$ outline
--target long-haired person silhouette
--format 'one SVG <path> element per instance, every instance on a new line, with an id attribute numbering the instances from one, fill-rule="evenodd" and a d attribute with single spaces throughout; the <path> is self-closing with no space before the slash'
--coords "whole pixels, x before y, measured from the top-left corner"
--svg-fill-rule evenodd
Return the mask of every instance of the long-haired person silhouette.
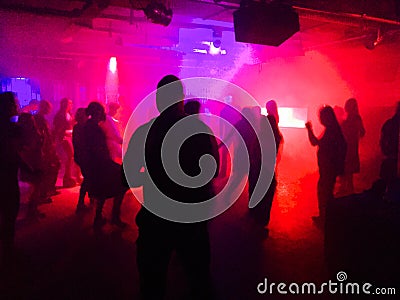
<path id="1" fill-rule="evenodd" d="M 316 223 L 319 224 L 325 220 L 326 208 L 327 202 L 334 198 L 334 189 L 337 176 L 344 173 L 344 168 L 346 152 L 346 142 L 339 124 L 336 117 L 333 109 L 329 106 L 325 106 L 320 109 L 319 116 L 321 124 L 325 127 L 325 129 L 321 137 L 317 138 L 314 134 L 311 122 L 307 122 L 306 125 L 310 142 L 312 146 L 318 146 L 317 156 L 319 171 L 319 177 L 317 189 L 318 200 L 319 216 L 313 218 Z"/>

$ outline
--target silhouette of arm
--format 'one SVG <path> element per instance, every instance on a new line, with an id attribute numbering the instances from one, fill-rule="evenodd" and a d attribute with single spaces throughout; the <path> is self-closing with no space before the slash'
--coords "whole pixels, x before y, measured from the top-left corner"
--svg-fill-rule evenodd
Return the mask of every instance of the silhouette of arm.
<path id="1" fill-rule="evenodd" d="M 306 125 L 309 140 L 312 146 L 316 146 L 319 145 L 319 141 L 318 139 L 315 135 L 312 129 L 312 126 L 310 122 L 307 122 Z"/>
<path id="2" fill-rule="evenodd" d="M 278 152 L 280 144 L 282 143 L 282 140 L 283 138 L 278 126 L 277 122 L 274 116 L 268 114 L 267 119 L 270 125 L 274 136 L 276 147 L 276 151 Z M 261 118 L 261 126 L 267 126 L 265 119 L 264 117 L 262 120 Z"/>

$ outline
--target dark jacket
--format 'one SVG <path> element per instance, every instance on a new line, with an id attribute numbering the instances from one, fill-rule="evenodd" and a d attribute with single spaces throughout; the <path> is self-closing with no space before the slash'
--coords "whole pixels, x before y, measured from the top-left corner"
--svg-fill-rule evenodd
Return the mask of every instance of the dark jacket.
<path id="1" fill-rule="evenodd" d="M 173 126 L 187 116 L 183 113 L 166 110 L 158 117 L 138 128 L 131 138 L 127 153 L 124 158 L 126 175 L 131 186 L 143 186 L 144 202 L 150 204 L 162 205 L 161 201 L 167 197 L 179 202 L 190 203 L 196 203 L 208 200 L 213 196 L 213 187 L 211 182 L 199 187 L 188 187 L 174 181 L 170 176 L 179 176 L 176 171 L 181 167 L 182 171 L 189 176 L 199 175 L 200 171 L 199 160 L 204 155 L 211 155 L 217 164 L 217 168 L 213 176 L 217 177 L 219 169 L 219 157 L 216 140 L 212 133 L 211 129 L 198 119 L 192 119 L 179 129 L 174 131 Z M 142 208 L 137 217 L 137 222 L 139 226 L 146 224 L 165 223 L 146 209 Z M 165 139 L 174 141 L 166 148 L 172 151 L 163 152 L 162 147 L 167 145 Z M 185 139 L 186 133 L 204 132 Z M 166 162 L 172 162 L 172 167 L 166 172 Z M 179 150 L 169 148 L 180 145 Z M 166 136 L 175 131 L 174 137 Z M 140 172 L 144 168 L 144 172 Z"/>
<path id="2" fill-rule="evenodd" d="M 104 198 L 110 198 L 125 193 L 127 189 L 123 184 L 122 171 L 122 167 L 112 160 L 107 146 L 105 134 L 99 125 L 95 122 L 89 119 L 84 126 L 83 131 L 82 146 L 81 153 L 77 154 L 82 157 L 85 162 L 84 167 L 86 178 L 88 182 L 89 192 L 93 197 Z"/>

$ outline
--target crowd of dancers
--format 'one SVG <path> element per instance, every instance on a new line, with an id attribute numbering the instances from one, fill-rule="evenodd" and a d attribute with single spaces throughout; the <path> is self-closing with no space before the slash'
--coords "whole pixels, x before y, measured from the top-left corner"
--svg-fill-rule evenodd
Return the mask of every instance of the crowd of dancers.
<path id="1" fill-rule="evenodd" d="M 63 98 L 52 123 L 46 120 L 52 109 L 51 103 L 45 100 L 35 103 L 37 110 L 19 112 L 15 95 L 10 92 L 0 93 L 0 187 L 5 195 L 0 202 L 0 237 L 3 254 L 11 251 L 20 201 L 19 180 L 29 183 L 32 187 L 30 195 L 27 216 L 32 218 L 45 217 L 38 209 L 39 204 L 52 202 L 51 197 L 59 192 L 55 187 L 59 176 L 65 188 L 81 185 L 76 210 L 77 214 L 83 212 L 88 208 L 84 201 L 87 194 L 91 202 L 96 202 L 96 211 L 93 226 L 98 229 L 107 222 L 103 214 L 103 207 L 107 198 L 114 198 L 111 223 L 123 229 L 127 224 L 120 219 L 121 204 L 129 187 L 144 186 L 144 201 L 150 205 L 160 198 L 160 193 L 180 202 L 193 203 L 205 201 L 215 194 L 212 183 L 193 188 L 180 186 L 170 178 L 163 165 L 161 155 L 164 138 L 172 127 L 187 116 L 199 113 L 201 107 L 198 101 L 190 101 L 183 105 L 184 93 L 181 81 L 173 75 L 167 75 L 159 82 L 156 102 L 160 115 L 138 128 L 132 136 L 126 156 L 132 168 L 125 173 L 122 168 L 123 160 L 121 148 L 122 142 L 120 123 L 115 119 L 120 106 L 116 103 L 108 103 L 108 114 L 100 102 L 94 101 L 84 108 L 78 108 L 72 117 L 72 100 Z M 185 224 L 163 219 L 143 205 L 135 219 L 139 229 L 137 260 L 140 277 L 141 292 L 144 299 L 162 299 L 165 291 L 167 268 L 172 251 L 176 250 L 182 257 L 188 269 L 191 288 L 198 299 L 209 299 L 208 290 L 210 250 L 207 221 Z M 356 99 L 349 99 L 344 106 L 346 117 L 342 118 L 331 106 L 325 106 L 320 109 L 319 118 L 324 130 L 320 137 L 315 136 L 311 122 L 305 123 L 311 145 L 318 147 L 317 156 L 319 175 L 317 190 L 319 213 L 313 220 L 318 224 L 324 223 L 327 202 L 334 198 L 334 190 L 337 179 L 340 184 L 340 193 L 349 194 L 354 192 L 353 174 L 360 172 L 359 141 L 366 134 Z M 261 115 L 260 107 L 244 107 L 240 114 L 228 104 L 221 112 L 221 117 L 231 123 L 244 141 L 245 152 L 249 154 L 248 191 L 250 200 L 261 173 L 263 143 L 272 142 L 258 138 L 265 136 L 268 128 L 272 130 L 277 161 L 279 161 L 284 138 L 279 128 L 278 104 L 272 99 L 266 103 L 267 116 Z M 205 154 L 212 156 L 217 164 L 214 179 L 228 174 L 227 161 L 229 145 L 218 143 L 211 130 L 198 118 L 194 118 L 189 125 L 209 133 L 189 138 L 178 154 L 184 172 L 193 177 L 201 172 L 198 161 Z M 399 146 L 400 102 L 398 104 L 395 115 L 382 126 L 380 145 L 385 158 L 381 170 L 381 181 L 388 195 L 396 184 Z M 277 179 L 274 173 L 271 184 L 265 188 L 261 202 L 255 207 L 248 212 L 262 229 L 269 225 L 271 207 L 277 185 Z M 220 129 L 228 142 L 233 131 Z M 235 148 L 234 159 L 239 166 L 242 159 Z M 162 88 L 171 85 L 165 93 Z M 239 167 L 232 172 L 242 172 Z"/>

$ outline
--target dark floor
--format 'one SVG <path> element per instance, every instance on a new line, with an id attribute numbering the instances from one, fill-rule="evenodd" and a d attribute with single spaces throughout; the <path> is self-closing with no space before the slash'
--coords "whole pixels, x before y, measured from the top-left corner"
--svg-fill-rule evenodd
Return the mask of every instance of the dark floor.
<path id="1" fill-rule="evenodd" d="M 21 208 L 16 239 L 17 252 L 9 271 L 2 270 L 3 274 L 0 288 L 0 299 L 138 299 L 138 274 L 135 261 L 136 255 L 135 241 L 137 237 L 137 228 L 133 220 L 140 206 L 132 195 L 128 194 L 124 200 L 122 218 L 130 224 L 126 230 L 121 230 L 108 224 L 99 232 L 94 232 L 92 225 L 94 208 L 82 215 L 75 215 L 78 187 L 70 189 L 61 189 L 61 194 L 53 198 L 53 203 L 40 206 L 40 210 L 45 213 L 46 217 L 34 222 L 25 222 L 24 217 L 24 204 Z M 236 204 L 223 214 L 213 220 L 210 225 L 212 256 L 212 275 L 217 299 L 286 299 L 292 297 L 296 299 L 353 299 L 345 295 L 333 295 L 326 293 L 317 296 L 295 295 L 279 295 L 275 290 L 272 296 L 268 294 L 259 295 L 256 286 L 266 278 L 268 282 L 301 283 L 309 282 L 320 284 L 329 280 L 336 280 L 336 272 L 341 271 L 347 272 L 348 280 L 354 279 L 346 266 L 338 266 L 328 269 L 324 257 L 324 233 L 313 224 L 311 217 L 317 213 L 315 189 L 317 179 L 316 174 L 309 175 L 301 179 L 293 179 L 282 171 L 279 175 L 278 193 L 273 206 L 269 235 L 256 229 L 247 217 L 246 194 L 242 196 Z M 170 264 L 167 299 L 189 299 L 184 272 L 177 257 L 173 257 Z M 105 215 L 109 218 L 112 204 L 110 200 L 105 206 Z M 379 279 L 372 274 L 366 274 L 367 281 L 373 283 Z M 399 278 L 389 278 L 391 282 L 397 283 L 397 292 L 400 293 Z M 26 186 L 22 186 L 23 193 L 22 204 L 26 203 Z M 393 299 L 399 299 L 395 296 L 387 297 Z M 392 263 L 400 265 L 398 260 Z"/>

